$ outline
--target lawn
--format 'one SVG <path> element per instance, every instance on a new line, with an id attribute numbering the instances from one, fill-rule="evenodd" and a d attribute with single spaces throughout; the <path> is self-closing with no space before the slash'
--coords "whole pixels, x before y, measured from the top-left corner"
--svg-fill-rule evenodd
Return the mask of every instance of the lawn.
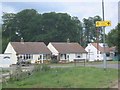
<path id="1" fill-rule="evenodd" d="M 108 88 L 114 81 L 118 79 L 118 71 L 115 69 L 107 69 L 105 72 L 104 70 L 100 68 L 88 67 L 71 67 L 67 68 L 53 68 L 47 71 L 40 71 L 35 73 L 31 76 L 30 77 L 23 80 L 17 81 L 8 82 L 8 84 L 2 86 L 5 88 L 99 88 L 103 87 L 104 88 Z"/>

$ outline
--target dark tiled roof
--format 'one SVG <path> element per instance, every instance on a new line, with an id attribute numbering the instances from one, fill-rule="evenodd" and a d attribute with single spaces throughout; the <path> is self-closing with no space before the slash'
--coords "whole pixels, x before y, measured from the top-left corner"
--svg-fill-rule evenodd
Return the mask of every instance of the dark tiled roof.
<path id="1" fill-rule="evenodd" d="M 47 47 L 43 42 L 11 42 L 11 44 L 16 52 L 19 54 L 38 54 L 43 53 L 50 54 L 51 53 Z"/>
<path id="2" fill-rule="evenodd" d="M 64 42 L 66 43 L 62 42 L 64 43 L 59 42 L 61 43 L 55 42 L 50 43 L 56 48 L 59 53 L 87 53 L 83 47 L 77 43 L 70 43 Z"/>
<path id="3" fill-rule="evenodd" d="M 104 47 L 101 47 L 98 42 L 98 46 L 97 43 L 91 43 L 93 46 L 101 52 L 104 52 Z M 109 47 L 105 47 L 105 52 L 110 52 L 110 48 Z"/>
<path id="4" fill-rule="evenodd" d="M 115 52 L 117 52 L 117 47 L 115 45 L 114 47 L 110 47 L 110 51 Z"/>

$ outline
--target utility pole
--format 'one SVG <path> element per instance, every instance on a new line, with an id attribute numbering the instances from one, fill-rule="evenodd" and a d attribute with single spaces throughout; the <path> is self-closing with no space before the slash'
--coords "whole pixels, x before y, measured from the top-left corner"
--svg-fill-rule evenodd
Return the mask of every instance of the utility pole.
<path id="1" fill-rule="evenodd" d="M 97 30 L 97 41 L 96 39 L 97 45 L 97 60 L 99 60 L 99 29 L 97 28 L 96 32 Z"/>
<path id="2" fill-rule="evenodd" d="M 104 55 L 103 57 L 104 61 L 104 70 L 106 70 L 107 66 L 106 59 L 105 46 L 105 26 L 103 26 L 103 42 L 104 52 L 103 56 Z M 104 0 L 102 0 L 102 8 L 103 20 L 104 22 Z"/>

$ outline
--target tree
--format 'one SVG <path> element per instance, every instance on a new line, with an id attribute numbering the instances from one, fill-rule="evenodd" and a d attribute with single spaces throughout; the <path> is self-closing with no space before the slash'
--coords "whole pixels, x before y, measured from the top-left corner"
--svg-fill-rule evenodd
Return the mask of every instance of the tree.
<path id="1" fill-rule="evenodd" d="M 118 42 L 118 46 L 117 44 L 118 49 L 119 57 L 120 55 L 120 24 L 119 22 L 117 28 L 118 28 L 117 32 L 118 30 L 118 36 L 117 34 L 118 38 L 117 40 Z M 119 58 L 120 61 L 120 56 Z"/>
<path id="2" fill-rule="evenodd" d="M 46 43 L 47 45 L 50 42 L 54 41 L 55 42 L 66 42 L 68 38 L 73 42 L 80 42 L 80 33 L 82 32 L 82 28 L 80 20 L 76 17 L 71 17 L 69 14 L 65 13 L 56 13 L 54 12 L 39 14 L 36 10 L 32 9 L 26 9 L 21 11 L 16 14 L 12 13 L 4 13 L 3 17 L 3 26 L 2 24 L 3 29 L 2 34 L 3 32 L 3 50 L 4 50 L 8 42 L 13 41 L 20 41 L 20 38 L 23 37 L 24 39 L 24 41 L 42 41 Z"/>
<path id="3" fill-rule="evenodd" d="M 107 42 L 109 46 L 117 46 L 118 42 L 117 43 L 118 39 L 118 29 L 116 28 L 114 29 L 112 29 L 108 34 L 106 38 L 106 42 Z"/>
<path id="4" fill-rule="evenodd" d="M 120 34 L 120 23 L 118 23 L 118 25 L 108 33 L 106 40 L 108 44 L 110 47 L 115 46 L 116 46 L 116 50 L 117 48 L 119 55 L 120 53 L 120 36 L 119 38 Z"/>
<path id="5" fill-rule="evenodd" d="M 88 19 L 84 18 L 83 21 L 84 26 L 82 27 L 84 27 L 83 32 L 83 38 L 84 40 L 82 41 L 85 41 L 84 47 L 85 46 L 89 43 L 92 42 L 96 42 L 97 40 L 97 38 L 99 38 L 99 42 L 102 42 L 102 29 L 100 28 L 96 28 L 95 23 L 97 21 L 101 21 L 102 20 L 100 16 L 97 16 L 93 17 L 89 17 Z M 97 36 L 97 34 L 98 34 L 98 35 Z"/>

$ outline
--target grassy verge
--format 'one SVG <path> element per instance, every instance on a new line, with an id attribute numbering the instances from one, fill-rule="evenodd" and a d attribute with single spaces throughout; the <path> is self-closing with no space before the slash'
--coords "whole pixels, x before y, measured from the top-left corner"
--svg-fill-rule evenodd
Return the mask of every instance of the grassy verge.
<path id="1" fill-rule="evenodd" d="M 66 63 L 62 64 L 58 63 L 59 64 L 50 64 L 48 65 L 57 66 L 75 66 L 75 63 Z M 85 65 L 90 65 L 103 64 L 103 61 L 97 61 L 93 62 L 85 62 Z M 120 63 L 120 62 L 116 61 L 107 61 L 107 64 L 116 64 Z M 82 65 L 84 65 L 84 62 L 83 62 L 76 63 L 77 66 Z"/>
<path id="2" fill-rule="evenodd" d="M 103 64 L 103 61 L 96 61 L 94 62 L 87 62 L 87 64 Z M 107 61 L 107 64 L 118 64 L 118 61 Z"/>
<path id="3" fill-rule="evenodd" d="M 24 79 L 25 80 L 15 81 L 9 81 L 8 84 L 2 86 L 5 88 L 48 88 L 46 87 L 50 88 L 54 88 L 52 87 L 57 88 L 99 88 L 103 87 L 106 88 L 110 86 L 111 86 L 112 82 L 118 79 L 118 71 L 114 69 L 107 69 L 105 72 L 103 69 L 90 67 L 72 67 L 68 68 L 53 68 L 47 71 L 42 71 L 34 73 L 33 75 L 28 78 Z"/>

